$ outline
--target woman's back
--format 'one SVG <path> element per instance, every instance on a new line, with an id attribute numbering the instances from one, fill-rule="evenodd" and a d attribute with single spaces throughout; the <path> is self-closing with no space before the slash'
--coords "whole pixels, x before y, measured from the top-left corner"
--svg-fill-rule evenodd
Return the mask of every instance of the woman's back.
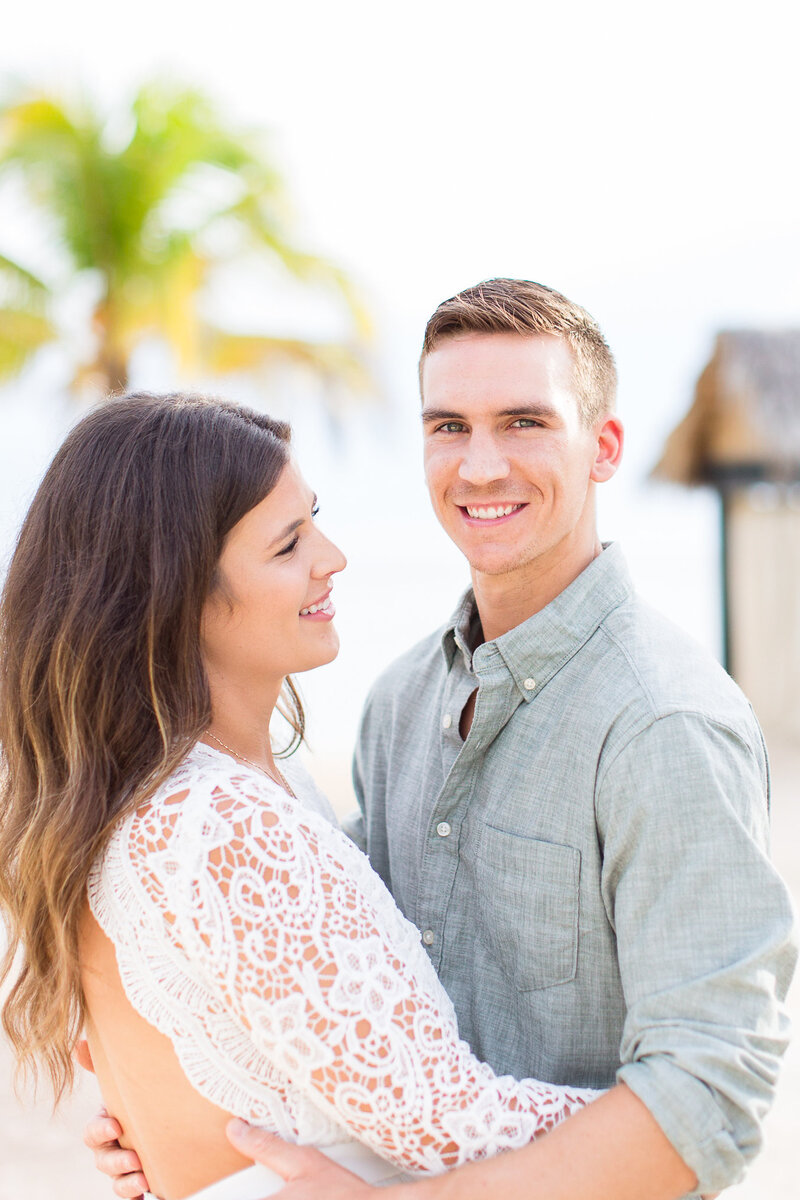
<path id="1" fill-rule="evenodd" d="M 153 1192 L 166 1200 L 178 1200 L 250 1164 L 229 1145 L 223 1131 L 231 1115 L 202 1096 L 190 1083 L 181 1066 L 171 1041 L 138 1013 L 127 998 L 119 974 L 114 947 L 95 920 L 87 904 L 80 931 L 81 978 L 87 1007 L 86 1034 L 104 1102 L 123 1127 L 122 1145 L 136 1149 Z"/>

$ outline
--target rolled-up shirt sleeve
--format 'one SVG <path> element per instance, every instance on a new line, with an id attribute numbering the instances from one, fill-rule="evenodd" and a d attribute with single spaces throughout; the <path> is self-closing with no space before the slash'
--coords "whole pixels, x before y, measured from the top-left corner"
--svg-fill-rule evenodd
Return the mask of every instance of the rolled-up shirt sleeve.
<path id="1" fill-rule="evenodd" d="M 618 1076 L 646 1105 L 676 1150 L 698 1176 L 698 1191 L 715 1191 L 735 1183 L 759 1148 L 789 1030 L 784 1003 L 797 955 L 791 900 L 768 858 L 767 767 L 756 729 L 753 740 L 700 714 L 681 712 L 659 717 L 634 734 L 599 773 L 596 799 L 598 828 L 603 848 L 602 892 L 606 911 L 615 931 L 626 1010 Z"/>

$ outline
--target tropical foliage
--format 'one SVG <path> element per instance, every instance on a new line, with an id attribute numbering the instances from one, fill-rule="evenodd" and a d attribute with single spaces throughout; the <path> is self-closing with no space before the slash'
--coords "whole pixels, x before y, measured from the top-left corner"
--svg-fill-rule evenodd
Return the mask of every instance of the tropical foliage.
<path id="1" fill-rule="evenodd" d="M 116 392 L 127 386 L 132 353 L 144 339 L 158 336 L 167 339 L 184 373 L 200 376 L 246 370 L 288 360 L 302 363 L 323 375 L 358 387 L 366 378 L 361 351 L 368 321 L 345 274 L 332 264 L 295 246 L 288 231 L 287 203 L 283 183 L 256 135 L 229 128 L 203 94 L 154 84 L 143 87 L 126 113 L 105 115 L 86 103 L 64 103 L 45 95 L 26 96 L 0 109 L 0 178 L 15 175 L 55 241 L 66 269 L 59 284 L 44 280 L 14 258 L 0 236 L 0 352 L 0 378 L 21 369 L 41 346 L 59 336 L 53 308 L 61 286 L 80 277 L 92 279 L 94 300 L 90 316 L 94 349 L 87 361 L 75 364 L 74 388 Z M 203 311 L 211 275 L 220 264 L 255 254 L 312 289 L 332 295 L 344 318 L 344 337 L 327 343 L 272 336 L 260 330 L 234 331 L 213 323 Z"/>

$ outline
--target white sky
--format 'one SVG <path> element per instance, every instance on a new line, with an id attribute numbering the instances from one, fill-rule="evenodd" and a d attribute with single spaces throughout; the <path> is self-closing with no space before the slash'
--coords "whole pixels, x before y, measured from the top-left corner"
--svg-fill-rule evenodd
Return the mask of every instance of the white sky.
<path id="1" fill-rule="evenodd" d="M 416 0 L 393 6 L 355 0 L 293 4 L 232 0 L 207 10 L 185 0 L 142 0 L 134 6 L 47 0 L 7 11 L 0 57 L 3 76 L 82 85 L 112 101 L 156 71 L 206 86 L 238 118 L 271 128 L 311 236 L 389 296 L 393 286 L 431 301 L 453 285 L 507 269 L 558 280 L 567 274 L 599 276 L 668 265 L 677 257 L 735 251 L 736 243 L 796 232 L 798 211 L 797 126 L 800 77 L 797 67 L 798 8 L 788 0 L 748 3 L 681 0 L 662 6 L 626 2 L 557 4 Z"/>
<path id="2" fill-rule="evenodd" d="M 621 409 L 629 434 L 625 476 L 603 497 L 605 533 L 623 538 L 641 587 L 713 647 L 716 632 L 715 510 L 707 498 L 641 487 L 666 435 L 684 410 L 717 328 L 733 325 L 800 325 L 800 222 L 798 8 L 794 1 L 676 0 L 668 5 L 590 0 L 545 5 L 508 0 L 408 0 L 396 6 L 358 0 L 217 4 L 207 12 L 187 0 L 141 0 L 136 5 L 44 0 L 4 12 L 0 62 L 3 90 L 18 80 L 83 87 L 110 102 L 132 93 L 142 80 L 158 73 L 206 88 L 235 120 L 267 128 L 296 203 L 298 239 L 341 263 L 362 285 L 377 315 L 379 371 L 393 405 L 395 426 L 374 414 L 346 444 L 321 449 L 301 415 L 299 444 L 319 477 L 330 478 L 332 519 L 355 544 L 377 544 L 382 523 L 398 530 L 409 511 L 424 513 L 415 431 L 415 359 L 425 320 L 437 302 L 461 287 L 498 273 L 534 278 L 561 289 L 595 313 L 616 353 L 621 373 Z M 434 618 L 384 594 L 385 608 L 410 636 L 426 632 L 452 606 L 454 577 L 461 570 L 430 521 L 394 574 L 414 573 L 415 561 L 451 563 Z M 24 214 L 0 207 L 0 252 L 24 244 Z M 364 680 L 395 646 L 365 655 Z M 366 587 L 356 551 L 351 578 Z M 347 490 L 343 462 L 362 490 Z"/>

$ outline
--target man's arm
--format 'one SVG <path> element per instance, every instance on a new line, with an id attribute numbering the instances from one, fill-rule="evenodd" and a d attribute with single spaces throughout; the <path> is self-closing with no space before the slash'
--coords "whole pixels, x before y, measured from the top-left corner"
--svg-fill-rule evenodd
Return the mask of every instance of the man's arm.
<path id="1" fill-rule="evenodd" d="M 395 1196 L 395 1200 L 495 1200 L 499 1195 L 505 1200 L 676 1200 L 696 1187 L 696 1176 L 680 1158 L 642 1102 L 624 1084 L 619 1086 L 527 1147 L 464 1166 L 441 1175 L 386 1189 L 372 1188 L 310 1148 L 292 1146 L 271 1135 L 232 1121 L 227 1135 L 238 1151 L 263 1163 L 288 1180 L 281 1200 L 369 1200 L 378 1194 Z"/>
<path id="2" fill-rule="evenodd" d="M 299 1147 L 238 1121 L 229 1123 L 228 1136 L 236 1149 L 287 1178 L 284 1200 L 366 1200 L 392 1192 L 397 1200 L 483 1200 L 503 1194 L 504 1200 L 634 1200 L 675 1200 L 693 1189 L 697 1178 L 675 1152 L 644 1105 L 623 1084 L 525 1148 L 469 1165 L 438 1176 L 387 1189 L 373 1188 L 311 1147 Z M 86 1128 L 85 1143 L 94 1151 L 97 1168 L 112 1178 L 116 1195 L 134 1200 L 146 1186 L 135 1155 L 118 1147 L 119 1126 L 102 1113 Z"/>
<path id="3" fill-rule="evenodd" d="M 708 1192 L 736 1184 L 761 1145 L 763 1119 L 772 1101 L 789 1030 L 784 1001 L 796 959 L 791 901 L 767 856 L 767 772 L 757 730 L 735 714 L 736 730 L 699 713 L 674 711 L 641 728 L 600 772 L 596 803 L 597 825 L 603 851 L 602 896 L 617 939 L 617 951 L 626 1009 L 617 1079 L 636 1094 Z"/>

